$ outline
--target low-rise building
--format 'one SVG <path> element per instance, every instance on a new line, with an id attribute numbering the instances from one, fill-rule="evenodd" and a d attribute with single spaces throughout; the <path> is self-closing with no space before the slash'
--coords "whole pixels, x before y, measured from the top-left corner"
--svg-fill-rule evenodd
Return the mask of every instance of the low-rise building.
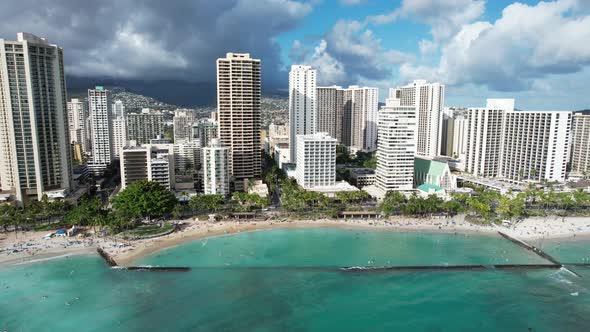
<path id="1" fill-rule="evenodd" d="M 358 188 L 362 188 L 366 186 L 374 185 L 376 180 L 375 170 L 370 168 L 352 168 L 354 169 L 349 169 L 350 173 L 350 177 L 352 184 Z"/>
<path id="2" fill-rule="evenodd" d="M 454 190 L 457 186 L 457 181 L 456 176 L 452 174 L 449 166 L 447 163 L 426 157 L 420 157 L 416 156 L 414 163 L 414 186 L 419 187 L 424 184 L 437 186 L 449 191 Z"/>

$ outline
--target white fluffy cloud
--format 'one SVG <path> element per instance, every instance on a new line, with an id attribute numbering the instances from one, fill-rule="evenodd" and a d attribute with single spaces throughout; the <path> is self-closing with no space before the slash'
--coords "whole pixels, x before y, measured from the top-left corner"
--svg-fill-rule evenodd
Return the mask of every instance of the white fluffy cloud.
<path id="1" fill-rule="evenodd" d="M 385 24 L 390 23 L 398 19 L 408 19 L 427 24 L 431 27 L 431 32 L 435 41 L 443 40 L 453 35 L 463 24 L 471 22 L 477 19 L 484 13 L 485 7 L 485 0 L 404 0 L 400 7 L 388 13 L 380 15 L 367 17 L 367 20 L 374 24 Z"/>
<path id="2" fill-rule="evenodd" d="M 319 70 L 318 80 L 323 84 L 339 84 L 344 85 L 366 80 L 382 80 L 391 76 L 392 65 L 396 65 L 412 60 L 413 56 L 396 50 L 386 49 L 382 46 L 381 40 L 368 28 L 366 22 L 339 20 L 323 37 L 311 56 L 302 46 L 299 40 L 295 42 L 290 53 L 293 61 L 310 64 Z M 330 63 L 329 69 L 322 69 L 321 66 Z"/>
<path id="3" fill-rule="evenodd" d="M 500 19 L 493 23 L 487 22 L 477 22 L 464 25 L 442 48 L 441 62 L 435 67 L 423 66 L 407 63 L 401 66 L 400 71 L 401 76 L 406 79 L 423 78 L 442 81 L 452 85 L 460 85 L 472 83 L 486 86 L 495 91 L 517 91 L 543 85 L 538 80 L 551 75 L 572 73 L 580 71 L 590 63 L 590 16 L 578 13 L 580 2 L 572 0 L 563 0 L 551 2 L 542 2 L 534 6 L 516 3 L 505 8 Z"/>

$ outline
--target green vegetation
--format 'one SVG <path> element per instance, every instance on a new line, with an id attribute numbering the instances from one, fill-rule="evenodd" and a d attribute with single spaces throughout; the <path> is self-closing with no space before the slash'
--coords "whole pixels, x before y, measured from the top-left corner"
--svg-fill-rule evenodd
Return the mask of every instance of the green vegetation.
<path id="1" fill-rule="evenodd" d="M 264 208 L 268 206 L 268 199 L 262 197 L 257 194 L 253 193 L 251 194 L 243 192 L 233 192 L 231 202 L 232 206 L 232 210 L 239 212 L 244 212 L 251 211 L 255 209 L 260 209 Z"/>
<path id="2" fill-rule="evenodd" d="M 113 207 L 124 215 L 133 218 L 146 218 L 150 220 L 155 217 L 160 217 L 171 213 L 177 203 L 176 196 L 157 182 L 143 180 L 132 183 L 119 193 L 113 200 Z"/>
<path id="3" fill-rule="evenodd" d="M 349 210 L 358 210 L 362 209 L 362 204 L 371 201 L 369 196 L 365 191 L 347 192 L 338 192 L 334 198 L 330 198 L 320 193 L 311 191 L 305 191 L 292 179 L 286 179 L 281 182 L 281 195 L 280 197 L 282 208 L 287 211 L 294 212 L 304 212 L 308 213 L 313 212 L 317 213 L 319 217 L 323 216 L 336 217 L 340 211 Z"/>
<path id="4" fill-rule="evenodd" d="M 174 133 L 173 126 L 171 125 L 167 125 L 164 127 L 163 138 L 170 140 L 170 142 L 174 143 Z"/>
<path id="5" fill-rule="evenodd" d="M 192 209 L 194 213 L 201 212 L 205 212 L 218 211 L 224 207 L 225 199 L 223 195 L 196 195 L 191 198 L 188 204 L 191 209 Z"/>
<path id="6" fill-rule="evenodd" d="M 279 168 L 270 155 L 264 154 L 263 166 L 262 173 L 262 179 L 267 185 L 271 193 L 278 189 L 279 181 L 286 177 L 283 171 Z"/>
<path id="7" fill-rule="evenodd" d="M 431 195 L 425 199 L 414 195 L 408 198 L 397 192 L 388 192 L 378 209 L 388 216 L 397 214 L 422 216 L 432 214 L 443 214 L 454 215 L 458 213 L 467 213 L 471 220 L 482 221 L 515 220 L 529 216 L 540 215 L 577 215 L 589 213 L 590 207 L 590 194 L 581 190 L 557 193 L 552 190 L 547 191 L 537 190 L 530 188 L 523 192 L 517 193 L 509 193 L 504 196 L 492 190 L 487 190 L 480 187 L 475 187 L 474 195 L 460 194 L 455 194 L 448 202 Z"/>
<path id="8" fill-rule="evenodd" d="M 346 146 L 342 145 L 338 145 L 336 150 L 337 154 L 336 161 L 337 164 L 344 164 L 355 167 L 360 167 L 376 169 L 376 156 L 374 152 L 363 152 L 361 151 L 357 152 L 355 156 L 351 157 L 350 153 Z"/>

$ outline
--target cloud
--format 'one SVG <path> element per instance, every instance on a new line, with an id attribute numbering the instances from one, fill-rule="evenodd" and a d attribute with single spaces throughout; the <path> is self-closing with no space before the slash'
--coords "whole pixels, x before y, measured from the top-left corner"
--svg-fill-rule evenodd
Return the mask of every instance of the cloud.
<path id="1" fill-rule="evenodd" d="M 339 20 L 323 37 L 311 56 L 301 57 L 297 59 L 302 63 L 310 64 L 319 70 L 318 79 L 322 84 L 338 84 L 343 85 L 355 83 L 362 80 L 383 80 L 391 77 L 392 71 L 391 65 L 399 64 L 411 60 L 413 56 L 399 51 L 386 49 L 382 47 L 380 38 L 375 35 L 372 30 L 368 29 L 365 23 L 353 20 Z M 293 46 L 290 53 L 294 55 L 302 55 L 304 48 L 298 40 Z M 330 70 L 324 70 L 319 67 L 327 63 L 331 64 Z"/>
<path id="2" fill-rule="evenodd" d="M 30 0 L 0 1 L 0 36 L 12 40 L 20 30 L 45 37 L 64 48 L 67 74 L 78 76 L 147 79 L 182 79 L 199 82 L 215 82 L 215 60 L 229 52 L 247 52 L 262 60 L 265 81 L 278 82 L 282 81 L 280 49 L 275 40 L 281 33 L 295 29 L 312 9 L 311 4 L 293 0 L 233 0 L 219 1 L 199 0 L 174 1 L 173 5 L 165 2 L 104 0 L 100 1 L 80 1 L 68 0 L 45 2 Z"/>
<path id="3" fill-rule="evenodd" d="M 480 17 L 485 11 L 485 0 L 404 0 L 400 7 L 388 13 L 369 17 L 367 19 L 368 22 L 379 25 L 383 24 L 387 24 L 399 19 L 408 19 L 427 24 L 431 26 L 431 33 L 435 41 L 443 40 L 453 35 L 463 24 L 471 22 Z"/>
<path id="4" fill-rule="evenodd" d="M 319 72 L 317 77 L 319 85 L 329 85 L 347 81 L 347 74 L 344 65 L 333 57 L 327 52 L 327 43 L 325 40 L 321 40 L 319 44 L 315 49 L 313 54 L 308 62 L 312 66 Z"/>
<path id="5" fill-rule="evenodd" d="M 578 13 L 580 3 L 573 0 L 562 0 L 551 2 L 541 2 L 534 6 L 517 3 L 510 5 L 503 10 L 501 17 L 495 23 L 479 22 L 467 24 L 443 46 L 440 63 L 435 67 L 415 65 L 407 63 L 401 66 L 400 73 L 405 79 L 422 78 L 440 81 L 453 85 L 462 85 L 472 83 L 486 86 L 494 91 L 521 91 L 542 86 L 539 80 L 550 76 L 579 72 L 590 64 L 590 16 Z"/>
<path id="6" fill-rule="evenodd" d="M 346 6 L 357 5 L 361 4 L 365 2 L 365 0 L 340 0 L 339 3 Z"/>

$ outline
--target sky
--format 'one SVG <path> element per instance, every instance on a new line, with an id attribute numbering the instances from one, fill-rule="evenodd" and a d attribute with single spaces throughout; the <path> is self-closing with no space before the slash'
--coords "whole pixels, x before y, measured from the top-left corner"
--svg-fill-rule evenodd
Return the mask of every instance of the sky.
<path id="1" fill-rule="evenodd" d="M 418 78 L 446 84 L 446 106 L 485 106 L 485 98 L 515 98 L 517 108 L 540 110 L 576 110 L 590 107 L 590 0 L 519 1 L 497 0 L 185 0 L 164 1 L 148 0 L 112 0 L 90 1 L 64 0 L 2 0 L 0 4 L 0 38 L 14 39 L 19 30 L 36 34 L 64 48 L 68 76 L 158 81 L 179 80 L 195 82 L 215 82 L 215 60 L 229 52 L 246 52 L 262 60 L 263 85 L 283 89 L 288 86 L 288 71 L 291 64 L 309 64 L 318 70 L 318 85 L 348 85 L 353 84 L 379 87 L 384 100 L 388 88 L 406 84 Z"/>

